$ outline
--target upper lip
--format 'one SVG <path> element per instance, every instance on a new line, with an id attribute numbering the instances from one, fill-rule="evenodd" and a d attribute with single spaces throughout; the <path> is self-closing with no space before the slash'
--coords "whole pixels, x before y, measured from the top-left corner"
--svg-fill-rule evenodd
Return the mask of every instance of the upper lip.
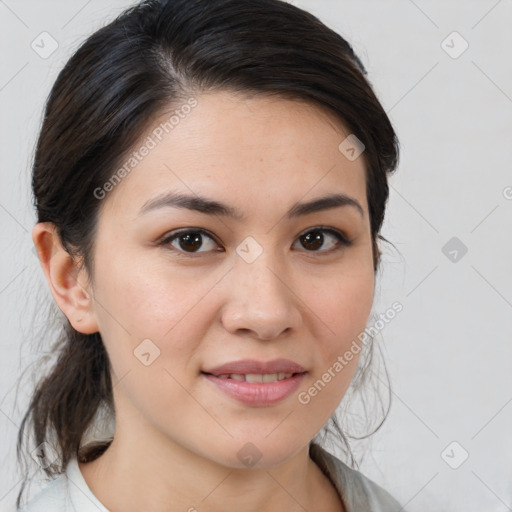
<path id="1" fill-rule="evenodd" d="M 307 371 L 302 366 L 288 359 L 277 359 L 265 362 L 255 360 L 245 359 L 226 363 L 210 369 L 204 369 L 202 373 L 207 373 L 215 375 L 222 375 L 237 374 L 241 375 L 250 374 L 300 373 Z"/>

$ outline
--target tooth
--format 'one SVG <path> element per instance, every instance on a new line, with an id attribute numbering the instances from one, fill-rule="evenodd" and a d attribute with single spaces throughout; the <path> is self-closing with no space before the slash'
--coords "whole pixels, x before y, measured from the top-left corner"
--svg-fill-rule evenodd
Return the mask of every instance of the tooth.
<path id="1" fill-rule="evenodd" d="M 274 374 L 264 374 L 262 377 L 262 381 L 265 382 L 276 382 L 274 381 L 278 380 L 278 374 Z"/>
<path id="2" fill-rule="evenodd" d="M 230 377 L 231 379 L 239 381 L 243 381 L 246 380 L 244 376 L 245 375 L 237 374 L 231 374 Z"/>
<path id="3" fill-rule="evenodd" d="M 278 373 L 277 378 L 279 380 L 284 380 L 282 379 L 286 378 L 286 375 L 288 374 L 284 373 Z"/>
<path id="4" fill-rule="evenodd" d="M 245 378 L 246 382 L 253 383 L 262 383 L 263 381 L 263 375 L 259 374 L 246 374 Z"/>
<path id="5" fill-rule="evenodd" d="M 229 375 L 228 374 L 225 374 L 221 375 L 216 376 L 221 379 L 228 379 L 229 377 Z"/>

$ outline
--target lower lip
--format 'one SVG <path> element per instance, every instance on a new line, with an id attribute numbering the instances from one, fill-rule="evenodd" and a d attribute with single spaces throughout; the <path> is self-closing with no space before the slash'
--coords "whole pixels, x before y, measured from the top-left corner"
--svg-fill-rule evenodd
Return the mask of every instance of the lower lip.
<path id="1" fill-rule="evenodd" d="M 229 379 L 222 379 L 210 374 L 202 374 L 204 377 L 230 396 L 245 404 L 255 406 L 262 406 L 271 405 L 283 400 L 292 394 L 299 386 L 306 374 L 305 372 L 282 380 L 273 382 L 257 383 L 251 383 Z"/>

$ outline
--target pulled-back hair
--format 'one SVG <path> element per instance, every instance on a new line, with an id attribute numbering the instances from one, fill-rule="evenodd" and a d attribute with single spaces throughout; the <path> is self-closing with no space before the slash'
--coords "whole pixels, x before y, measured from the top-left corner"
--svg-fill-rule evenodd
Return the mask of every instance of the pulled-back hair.
<path id="1" fill-rule="evenodd" d="M 146 0 L 125 11 L 113 21 L 90 36 L 76 51 L 59 74 L 47 100 L 33 163 L 32 186 L 38 222 L 53 222 L 64 248 L 94 276 L 93 250 L 101 201 L 94 192 L 109 180 L 129 152 L 158 116 L 186 102 L 188 98 L 216 90 L 305 101 L 329 110 L 365 145 L 364 160 L 375 273 L 380 261 L 379 239 L 388 197 L 388 174 L 394 171 L 398 162 L 398 142 L 391 123 L 373 91 L 361 62 L 348 42 L 309 13 L 281 0 Z M 61 315 L 60 334 L 52 349 L 56 359 L 48 374 L 37 383 L 19 430 L 17 448 L 18 460 L 29 428 L 36 446 L 42 446 L 43 469 L 49 478 L 64 472 L 70 459 L 76 457 L 81 461 L 93 460 L 107 449 L 110 441 L 82 445 L 85 434 L 102 406 L 113 413 L 114 409 L 109 360 L 100 333 L 81 334 Z M 354 381 L 361 382 L 368 371 L 373 349 L 370 343 L 369 352 L 359 366 Z M 346 437 L 333 416 L 331 421 L 351 456 Z M 50 444 L 58 455 L 57 463 L 50 461 L 45 447 Z M 25 480 L 15 503 L 20 506 Z"/>

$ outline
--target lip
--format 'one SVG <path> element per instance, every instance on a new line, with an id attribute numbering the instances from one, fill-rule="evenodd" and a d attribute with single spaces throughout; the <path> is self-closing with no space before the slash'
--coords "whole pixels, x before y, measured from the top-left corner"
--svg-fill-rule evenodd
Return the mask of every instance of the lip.
<path id="1" fill-rule="evenodd" d="M 204 369 L 202 373 L 210 374 L 214 376 L 229 374 L 262 374 L 285 373 L 302 373 L 306 372 L 305 368 L 291 360 L 285 359 L 276 359 L 266 362 L 250 359 L 246 359 L 244 360 L 234 361 L 226 363 L 211 369 Z"/>
<path id="2" fill-rule="evenodd" d="M 221 390 L 231 397 L 238 401 L 250 406 L 268 406 L 279 402 L 290 396 L 298 387 L 306 375 L 306 372 L 296 374 L 291 377 L 275 382 L 252 383 L 230 379 L 221 379 L 215 375 L 209 374 L 203 372 L 202 375 Z"/>
<path id="3" fill-rule="evenodd" d="M 252 359 L 247 359 L 229 362 L 210 369 L 205 369 L 200 373 L 219 389 L 238 401 L 251 406 L 267 406 L 277 403 L 291 395 L 298 387 L 307 373 L 301 365 L 290 360 L 282 358 L 264 362 Z M 243 375 L 252 374 L 276 374 L 283 373 L 295 374 L 290 377 L 278 381 L 257 383 L 241 381 L 227 378 L 222 378 L 218 376 L 233 374 Z"/>

